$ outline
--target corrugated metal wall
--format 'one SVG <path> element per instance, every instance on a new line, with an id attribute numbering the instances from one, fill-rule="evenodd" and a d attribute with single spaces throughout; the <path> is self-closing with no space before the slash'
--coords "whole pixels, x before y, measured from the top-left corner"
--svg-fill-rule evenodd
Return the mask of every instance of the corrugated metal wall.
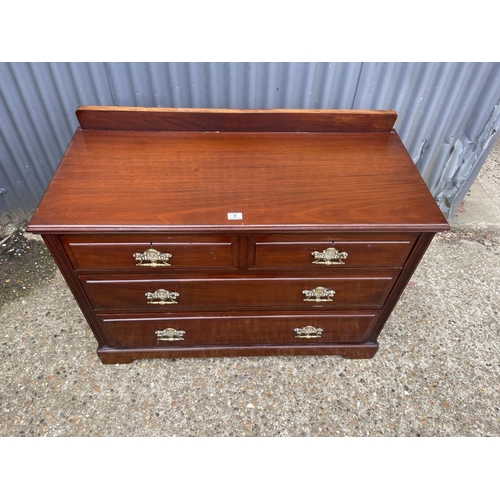
<path id="1" fill-rule="evenodd" d="M 497 136 L 500 123 L 500 63 L 0 63 L 0 224 L 29 218 L 36 207 L 77 125 L 74 112 L 78 105 L 102 105 L 227 108 L 284 108 L 395 109 L 399 115 L 396 129 L 445 215 L 452 214 L 475 178 Z"/>

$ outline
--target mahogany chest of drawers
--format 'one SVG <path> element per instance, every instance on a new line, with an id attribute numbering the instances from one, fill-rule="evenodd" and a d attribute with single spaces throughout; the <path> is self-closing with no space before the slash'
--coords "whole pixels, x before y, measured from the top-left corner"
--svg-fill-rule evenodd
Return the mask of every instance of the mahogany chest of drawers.
<path id="1" fill-rule="evenodd" d="M 129 362 L 139 358 L 197 356 L 338 354 L 350 358 L 371 358 L 378 348 L 377 337 L 435 233 L 449 228 L 393 127 L 397 115 L 392 111 L 286 110 L 236 110 L 82 107 L 76 111 L 80 124 L 27 230 L 42 235 L 98 341 L 98 355 L 104 363 Z"/>

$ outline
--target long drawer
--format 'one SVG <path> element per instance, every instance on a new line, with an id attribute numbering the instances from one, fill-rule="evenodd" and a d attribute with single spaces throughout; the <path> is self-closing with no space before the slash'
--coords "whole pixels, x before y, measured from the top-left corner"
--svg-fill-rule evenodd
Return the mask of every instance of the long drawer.
<path id="1" fill-rule="evenodd" d="M 380 233 L 333 233 L 329 234 L 277 234 L 257 236 L 251 239 L 249 250 L 249 269 L 271 269 L 275 270 L 300 269 L 305 269 L 316 272 L 331 273 L 339 269 L 354 267 L 403 267 L 416 239 L 416 234 Z"/>
<path id="2" fill-rule="evenodd" d="M 238 237 L 219 235 L 201 235 L 171 236 L 151 234 L 140 235 L 66 236 L 60 238 L 76 271 L 135 271 L 144 273 L 175 272 L 179 270 L 233 270 L 237 268 L 238 262 Z"/>
<path id="3" fill-rule="evenodd" d="M 184 309 L 289 309 L 304 309 L 309 310 L 349 308 L 381 308 L 397 275 L 397 273 L 381 275 L 294 278 L 290 279 L 276 278 L 198 279 L 149 279 L 143 276 L 139 278 L 130 277 L 110 278 L 99 276 L 81 276 L 80 278 L 95 310 L 113 310 L 117 311 L 136 310 L 150 311 L 159 310 L 173 312 Z"/>
<path id="4" fill-rule="evenodd" d="M 215 345 L 290 344 L 325 343 L 361 343 L 367 340 L 379 315 L 379 311 L 368 311 L 364 313 L 345 313 L 332 315 L 318 314 L 269 314 L 254 316 L 243 313 L 230 315 L 208 313 L 204 315 L 128 317 L 115 315 L 106 317 L 98 317 L 107 345 L 117 347 L 159 346 L 172 347 Z"/>

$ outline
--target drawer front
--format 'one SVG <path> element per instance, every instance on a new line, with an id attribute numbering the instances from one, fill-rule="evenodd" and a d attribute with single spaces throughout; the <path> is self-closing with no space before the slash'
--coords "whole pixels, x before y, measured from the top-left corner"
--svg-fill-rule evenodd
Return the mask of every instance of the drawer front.
<path id="1" fill-rule="evenodd" d="M 178 270 L 193 270 L 209 269 L 232 270 L 237 268 L 238 259 L 237 238 L 228 236 L 177 236 L 172 237 L 153 235 L 132 236 L 75 237 L 77 236 L 60 238 L 76 271 L 103 270 L 130 270 L 149 273 L 168 272 L 172 273 Z"/>
<path id="2" fill-rule="evenodd" d="M 367 341 L 378 316 L 378 312 L 368 312 L 364 314 L 306 315 L 269 314 L 261 316 L 253 316 L 245 314 L 227 316 L 221 315 L 130 318 L 117 317 L 99 318 L 108 346 L 119 347 L 156 346 L 174 347 L 213 345 L 289 344 L 345 342 L 360 343 Z"/>
<path id="3" fill-rule="evenodd" d="M 249 269 L 306 269 L 326 273 L 352 267 L 402 267 L 406 260 L 416 239 L 417 235 L 413 234 L 383 234 L 344 233 L 346 234 L 312 235 L 273 235 L 256 237 L 251 242 L 249 252 Z"/>
<path id="4" fill-rule="evenodd" d="M 288 279 L 266 278 L 217 279 L 210 280 L 196 279 L 165 280 L 157 279 L 106 279 L 102 277 L 80 277 L 95 310 L 136 310 L 151 311 L 155 310 L 172 311 L 187 309 L 250 309 L 254 308 L 277 309 L 303 309 L 307 310 L 349 308 L 376 308 L 382 306 L 392 286 L 396 275 L 364 276 L 331 278 L 300 278 Z"/>

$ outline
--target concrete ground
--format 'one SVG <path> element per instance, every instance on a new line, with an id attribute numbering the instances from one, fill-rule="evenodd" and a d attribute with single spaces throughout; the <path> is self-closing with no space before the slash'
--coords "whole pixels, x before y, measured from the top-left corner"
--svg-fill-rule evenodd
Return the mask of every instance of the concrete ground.
<path id="1" fill-rule="evenodd" d="M 500 141 L 487 161 L 454 221 L 452 232 L 437 235 L 380 336 L 380 349 L 373 360 L 348 360 L 338 357 L 256 357 L 199 359 L 146 360 L 124 365 L 102 365 L 95 353 L 96 342 L 72 296 L 40 239 L 18 232 L 0 238 L 0 436 L 500 436 L 500 351 L 499 347 L 500 221 Z"/>

